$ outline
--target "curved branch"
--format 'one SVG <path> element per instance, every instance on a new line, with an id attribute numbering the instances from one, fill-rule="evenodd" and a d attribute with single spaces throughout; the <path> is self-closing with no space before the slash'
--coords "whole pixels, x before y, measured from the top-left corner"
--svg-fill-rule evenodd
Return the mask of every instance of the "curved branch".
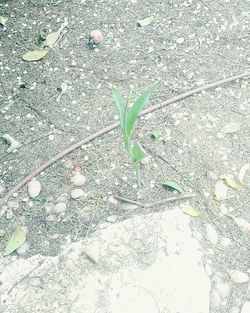
<path id="1" fill-rule="evenodd" d="M 11 198 L 13 194 L 20 190 L 26 183 L 46 169 L 54 163 L 69 154 L 83 145 L 88 143 L 101 136 L 117 128 L 121 123 L 117 122 L 104 128 L 89 136 L 76 143 L 65 149 L 64 149 L 56 155 L 50 159 L 38 168 L 30 173 L 19 182 L 1 199 L 0 203 L 0 207 Z M 236 80 L 245 78 L 250 76 L 250 72 L 249 71 L 240 74 L 211 83 L 204 85 L 174 97 L 159 104 L 154 105 L 144 110 L 140 115 L 141 116 L 148 114 L 164 107 L 171 104 L 179 101 L 208 89 L 215 88 L 219 86 Z"/>

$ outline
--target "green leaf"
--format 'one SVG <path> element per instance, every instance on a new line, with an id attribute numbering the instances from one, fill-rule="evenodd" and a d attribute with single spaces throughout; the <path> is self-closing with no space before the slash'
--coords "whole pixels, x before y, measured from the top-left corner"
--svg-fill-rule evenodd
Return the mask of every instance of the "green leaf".
<path id="1" fill-rule="evenodd" d="M 15 251 L 17 249 L 21 246 L 23 245 L 23 244 L 26 240 L 26 234 L 22 227 L 18 227 L 13 233 L 5 249 L 4 255 L 8 255 Z"/>
<path id="2" fill-rule="evenodd" d="M 146 154 L 144 150 L 141 145 L 140 145 L 138 141 L 133 147 L 132 152 L 133 163 L 134 162 L 139 162 L 143 160 L 145 158 Z"/>
<path id="3" fill-rule="evenodd" d="M 154 18 L 154 16 L 150 16 L 144 19 L 138 20 L 138 25 L 142 27 L 148 26 L 149 25 L 153 22 Z"/>
<path id="4" fill-rule="evenodd" d="M 49 50 L 39 49 L 37 50 L 36 50 L 28 52 L 22 56 L 22 59 L 29 62 L 32 61 L 36 61 L 41 59 L 47 55 L 48 51 Z"/>
<path id="5" fill-rule="evenodd" d="M 124 131 L 125 127 L 125 119 L 126 107 L 124 102 L 120 94 L 116 88 L 114 86 L 112 89 L 112 94 L 115 101 L 117 107 L 119 111 L 120 116 L 120 120 L 121 126 Z"/>
<path id="6" fill-rule="evenodd" d="M 164 182 L 162 185 L 164 189 L 176 190 L 177 191 L 180 193 L 182 193 L 183 190 L 181 186 L 180 186 L 176 183 L 172 181 L 167 180 L 169 181 Z"/>
<path id="7" fill-rule="evenodd" d="M 157 83 L 150 87 L 139 97 L 136 100 L 127 114 L 126 125 L 127 130 L 127 134 L 129 137 L 134 127 L 136 120 L 140 113 L 142 111 L 148 100 L 150 95 L 152 94 L 158 85 L 159 84 L 159 80 Z"/>

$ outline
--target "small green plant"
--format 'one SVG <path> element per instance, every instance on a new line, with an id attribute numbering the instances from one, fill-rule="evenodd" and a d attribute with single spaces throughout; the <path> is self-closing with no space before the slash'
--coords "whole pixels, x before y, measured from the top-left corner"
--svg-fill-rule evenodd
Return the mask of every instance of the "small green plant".
<path id="1" fill-rule="evenodd" d="M 132 160 L 133 165 L 135 169 L 137 178 L 138 185 L 140 185 L 140 162 L 145 158 L 146 154 L 139 142 L 133 143 L 131 139 L 132 132 L 135 126 L 136 121 L 139 115 L 145 106 L 150 96 L 156 88 L 159 82 L 158 82 L 147 89 L 142 95 L 138 97 L 132 105 L 130 105 L 130 100 L 132 92 L 131 89 L 126 104 L 123 100 L 118 90 L 114 86 L 112 89 L 112 93 L 117 107 L 119 111 L 121 128 L 124 144 L 126 150 L 129 154 Z"/>

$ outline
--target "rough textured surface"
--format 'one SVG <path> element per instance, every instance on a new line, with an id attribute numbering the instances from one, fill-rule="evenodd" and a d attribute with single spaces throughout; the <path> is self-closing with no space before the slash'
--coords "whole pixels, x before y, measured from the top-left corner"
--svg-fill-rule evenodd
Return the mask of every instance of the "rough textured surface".
<path id="1" fill-rule="evenodd" d="M 246 71 L 249 67 L 249 10 L 247 0 L 170 0 L 166 1 L 140 0 L 42 0 L 18 1 L 0 0 L 0 15 L 8 18 L 5 26 L 0 29 L 0 197 L 32 170 L 67 146 L 120 119 L 112 98 L 110 85 L 116 85 L 125 98 L 133 85 L 133 99 L 156 80 L 161 79 L 161 83 L 151 98 L 148 107 L 203 84 Z M 220 175 L 230 174 L 235 182 L 241 167 L 249 161 L 250 128 L 249 79 L 243 79 L 188 98 L 140 119 L 134 135 L 144 146 L 148 155 L 141 169 L 142 187 L 138 189 L 133 169 L 123 147 L 118 129 L 79 149 L 36 177 L 42 186 L 40 194 L 34 199 L 29 198 L 26 188 L 22 188 L 5 207 L 0 208 L 0 252 L 4 250 L 11 235 L 17 226 L 23 226 L 27 231 L 27 245 L 18 251 L 28 261 L 18 258 L 16 277 L 20 277 L 27 266 L 27 271 L 36 265 L 36 260 L 46 258 L 42 278 L 36 277 L 37 272 L 32 273 L 10 292 L 11 300 L 17 309 L 18 302 L 28 304 L 28 290 L 33 296 L 35 304 L 44 292 L 43 304 L 58 298 L 58 311 L 66 309 L 64 294 L 68 286 L 73 288 L 78 276 L 74 273 L 72 283 L 65 278 L 72 268 L 82 275 L 82 267 L 62 267 L 61 259 L 65 244 L 87 238 L 106 221 L 113 222 L 144 215 L 170 211 L 185 204 L 201 212 L 201 217 L 191 219 L 192 230 L 201 247 L 203 264 L 211 281 L 210 313 L 238 313 L 245 308 L 250 297 L 249 280 L 249 204 L 250 170 L 246 173 L 243 186 L 239 189 L 228 187 L 226 199 L 216 202 L 213 197 L 214 189 Z M 179 184 L 185 193 L 194 192 L 197 196 L 187 201 L 177 201 L 148 209 L 109 199 L 113 194 L 148 204 L 173 196 L 173 191 L 162 189 L 162 183 L 169 179 Z M 58 30 L 67 16 L 69 23 L 61 39 L 43 59 L 37 62 L 24 62 L 21 57 L 26 52 L 38 48 L 41 36 Z M 146 245 L 136 245 L 142 255 L 134 248 L 132 256 L 141 260 L 145 250 L 153 268 L 154 260 L 150 252 L 157 248 L 158 240 L 152 242 L 153 232 L 145 238 Z M 97 262 L 97 275 L 105 259 L 97 250 L 98 243 L 94 242 L 85 251 L 92 263 L 84 259 L 84 266 L 93 271 L 93 262 Z M 85 196 L 74 200 L 69 196 L 74 187 L 71 179 L 78 168 L 87 180 L 82 186 Z M 88 46 L 88 34 L 98 28 L 103 34 L 103 43 L 92 49 Z M 123 266 L 114 268 L 120 271 L 126 268 L 132 270 L 131 245 L 127 243 Z M 2 138 L 6 133 L 22 144 L 15 153 L 8 151 L 9 146 Z M 31 280 L 39 294 L 28 289 L 24 300 L 18 295 Z M 153 23 L 139 28 L 137 21 L 154 15 Z M 12 288 L 16 278 L 5 276 L 2 288 Z M 88 290 L 94 290 L 93 281 L 85 274 Z M 1 268 L 16 256 L 0 259 Z M 160 132 L 162 139 L 152 140 L 152 132 Z M 141 282 L 133 271 L 130 277 Z M 43 284 L 52 288 L 46 293 Z M 98 293 L 98 299 L 106 300 Z M 118 261 L 120 251 L 116 255 Z"/>
<path id="2" fill-rule="evenodd" d="M 177 209 L 171 212 L 161 213 L 139 217 L 110 226 L 96 232 L 87 240 L 71 244 L 56 257 L 33 256 L 27 259 L 8 257 L 0 265 L 0 278 L 1 312 L 10 313 L 41 312 L 102 313 L 123 313 L 127 312 L 148 313 L 184 313 L 188 312 L 197 313 L 209 313 L 209 299 L 210 281 L 203 267 L 201 248 L 197 240 L 193 238 L 189 223 L 189 218 Z M 94 264 L 85 254 L 88 245 L 92 245 L 92 249 L 96 249 L 99 255 L 98 263 Z"/>

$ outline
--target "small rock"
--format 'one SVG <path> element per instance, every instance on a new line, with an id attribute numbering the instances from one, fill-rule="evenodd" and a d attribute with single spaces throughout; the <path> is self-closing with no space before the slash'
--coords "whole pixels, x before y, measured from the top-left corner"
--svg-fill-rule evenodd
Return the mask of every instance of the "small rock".
<path id="1" fill-rule="evenodd" d="M 212 180 L 216 181 L 218 179 L 218 175 L 214 172 L 210 170 L 208 170 L 207 173 L 207 177 L 211 179 Z"/>
<path id="2" fill-rule="evenodd" d="M 209 223 L 206 227 L 206 232 L 208 240 L 212 243 L 210 244 L 216 245 L 218 241 L 218 236 L 216 231 L 212 225 L 210 224 Z"/>
<path id="3" fill-rule="evenodd" d="M 58 218 L 56 215 L 52 214 L 51 214 L 47 216 L 47 221 L 50 222 L 57 222 Z"/>
<path id="4" fill-rule="evenodd" d="M 19 208 L 19 204 L 18 201 L 10 201 L 7 203 L 7 207 L 12 210 L 17 210 Z"/>
<path id="5" fill-rule="evenodd" d="M 89 244 L 88 245 L 85 250 L 85 253 L 88 258 L 94 263 L 98 263 L 99 259 L 99 243 L 96 241 L 94 241 Z"/>
<path id="6" fill-rule="evenodd" d="M 76 199 L 77 199 L 86 195 L 84 191 L 81 189 L 78 188 L 71 191 L 71 198 Z"/>
<path id="7" fill-rule="evenodd" d="M 53 209 L 53 212 L 57 214 L 62 213 L 66 211 L 67 206 L 65 202 L 60 202 L 56 204 Z"/>
<path id="8" fill-rule="evenodd" d="M 27 252 L 29 247 L 27 243 L 26 242 L 16 250 L 17 254 L 21 256 L 25 255 Z"/>
<path id="9" fill-rule="evenodd" d="M 176 43 L 179 44 L 183 44 L 185 40 L 183 37 L 180 37 L 176 39 Z"/>
<path id="10" fill-rule="evenodd" d="M 84 184 L 86 181 L 85 175 L 84 177 L 82 174 L 77 174 L 75 175 L 71 178 L 71 180 L 72 184 L 76 186 L 80 186 Z"/>
<path id="11" fill-rule="evenodd" d="M 113 196 L 110 196 L 108 199 L 108 201 L 112 204 L 116 206 L 118 204 L 118 200 Z"/>
<path id="12" fill-rule="evenodd" d="M 0 230 L 0 240 L 2 236 L 3 237 L 5 233 L 5 231 L 1 229 Z"/>
<path id="13" fill-rule="evenodd" d="M 250 311 L 250 301 L 248 301 L 244 303 L 241 310 L 241 313 L 249 313 Z"/>
<path id="14" fill-rule="evenodd" d="M 93 30 L 92 32 L 91 30 L 90 37 L 91 39 L 94 44 L 101 44 L 103 41 L 103 36 L 100 30 Z"/>
<path id="15" fill-rule="evenodd" d="M 238 270 L 233 270 L 229 272 L 229 274 L 233 282 L 234 281 L 236 283 L 244 283 L 248 281 L 249 279 L 249 278 L 248 274 L 245 273 Z"/>
<path id="16" fill-rule="evenodd" d="M 31 198 L 36 198 L 40 193 L 41 189 L 41 185 L 39 181 L 37 180 L 31 180 L 28 184 L 28 193 Z"/>
<path id="17" fill-rule="evenodd" d="M 230 285 L 227 283 L 218 283 L 215 287 L 215 288 L 220 296 L 223 298 L 229 297 L 228 296 L 230 292 Z"/>

